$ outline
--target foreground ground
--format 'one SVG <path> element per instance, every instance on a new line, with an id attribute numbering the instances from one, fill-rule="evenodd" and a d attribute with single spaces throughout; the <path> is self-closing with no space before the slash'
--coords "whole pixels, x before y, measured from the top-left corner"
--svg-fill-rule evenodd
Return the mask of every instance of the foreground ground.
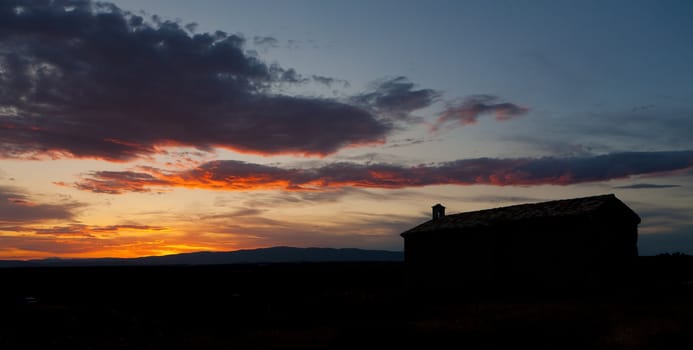
<path id="1" fill-rule="evenodd" d="M 180 267 L 48 268 L 0 269 L 0 349 L 45 348 L 96 349 L 147 349 L 302 348 L 404 347 L 449 348 L 515 348 L 521 346 L 549 349 L 634 349 L 691 348 L 693 344 L 693 293 L 684 264 L 675 269 L 665 264 L 641 266 L 641 279 L 626 286 L 576 288 L 522 287 L 502 284 L 477 286 L 461 284 L 454 287 L 432 287 L 412 280 L 401 263 L 289 264 Z"/>

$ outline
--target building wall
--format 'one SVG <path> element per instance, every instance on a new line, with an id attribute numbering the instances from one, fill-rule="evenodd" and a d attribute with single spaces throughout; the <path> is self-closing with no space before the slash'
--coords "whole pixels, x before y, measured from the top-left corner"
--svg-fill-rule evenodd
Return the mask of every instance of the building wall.
<path id="1" fill-rule="evenodd" d="M 637 224 L 620 222 L 608 217 L 584 217 L 571 220 L 553 218 L 531 221 L 504 226 L 500 225 L 484 230 L 436 232 L 405 238 L 405 262 L 422 270 L 446 270 L 453 271 L 454 278 L 490 279 L 507 278 L 536 278 L 544 280 L 581 279 L 596 273 L 615 274 L 620 269 L 633 262 L 637 255 Z"/>

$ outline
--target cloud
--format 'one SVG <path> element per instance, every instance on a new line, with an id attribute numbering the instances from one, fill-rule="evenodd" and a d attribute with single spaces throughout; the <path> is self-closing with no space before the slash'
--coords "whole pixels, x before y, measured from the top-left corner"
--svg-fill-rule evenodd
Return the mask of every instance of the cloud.
<path id="1" fill-rule="evenodd" d="M 118 231 L 162 231 L 167 229 L 164 227 L 158 226 L 140 225 L 128 224 L 103 226 L 79 224 L 70 224 L 72 225 L 60 226 L 56 226 L 45 228 L 22 227 L 17 231 L 26 231 L 41 235 L 70 236 L 76 236 L 95 237 L 96 235 L 113 234 L 118 233 Z"/>
<path id="2" fill-rule="evenodd" d="M 318 75 L 311 75 L 312 79 L 317 83 L 324 85 L 328 87 L 331 87 L 336 84 L 341 85 L 341 87 L 346 88 L 350 87 L 350 83 L 348 81 L 340 79 L 334 78 Z"/>
<path id="3" fill-rule="evenodd" d="M 267 36 L 263 37 L 259 36 L 255 36 L 254 38 L 253 36 L 253 44 L 260 47 L 267 48 L 275 48 L 279 46 L 279 41 L 276 39 L 272 37 Z"/>
<path id="4" fill-rule="evenodd" d="M 564 118 L 545 118 L 532 129 L 533 135 L 552 135 L 552 137 L 565 142 L 579 143 L 590 147 L 592 152 L 598 151 L 602 153 L 608 148 L 628 149 L 638 151 L 667 148 L 672 149 L 691 149 L 693 145 L 693 108 L 688 106 L 662 105 L 655 108 L 638 109 L 635 113 L 631 108 L 623 108 L 571 113 Z"/>
<path id="5" fill-rule="evenodd" d="M 519 144 L 522 146 L 527 146 L 536 153 L 554 156 L 589 156 L 602 153 L 608 153 L 614 149 L 601 143 L 591 142 L 572 142 L 569 137 L 556 137 L 556 135 L 548 136 L 552 134 L 542 132 L 535 135 L 519 135 L 515 134 L 511 136 L 504 137 L 504 140 Z"/>
<path id="6" fill-rule="evenodd" d="M 389 141 L 387 146 L 384 148 L 395 148 L 406 147 L 425 143 L 432 142 L 440 141 L 442 139 L 424 138 L 403 138 L 405 139 L 395 140 Z"/>
<path id="7" fill-rule="evenodd" d="M 209 228 L 203 227 L 207 231 L 213 232 L 218 236 L 226 236 L 226 240 L 231 240 L 240 246 L 253 247 L 279 246 L 330 247 L 359 247 L 373 249 L 380 249 L 401 250 L 402 241 L 398 234 L 415 225 L 421 219 L 415 216 L 391 215 L 379 215 L 371 213 L 353 212 L 345 212 L 340 217 L 329 220 L 314 219 L 309 222 L 301 222 L 287 221 L 279 217 L 231 217 L 216 216 L 210 220 L 206 220 L 200 225 L 210 225 Z"/>
<path id="8" fill-rule="evenodd" d="M 155 231 L 159 231 L 166 230 L 166 227 L 158 226 L 145 225 L 131 224 L 118 224 L 120 225 L 98 226 L 91 226 L 90 229 L 93 232 L 113 232 L 125 230 L 138 230 Z"/>
<path id="9" fill-rule="evenodd" d="M 215 247 L 193 244 L 167 232 L 168 228 L 155 226 L 125 224 L 121 225 L 105 226 L 77 224 L 69 224 L 49 227 L 26 225 L 11 227 L 0 227 L 0 258 L 5 259 L 32 259 L 58 256 L 65 257 L 133 257 L 205 250 L 223 250 L 222 247 Z"/>
<path id="10" fill-rule="evenodd" d="M 168 146 L 191 146 L 203 150 L 219 147 L 247 153 L 276 154 L 327 155 L 345 147 L 382 142 L 392 129 L 391 125 L 364 108 L 330 99 L 291 96 L 274 94 L 271 88 L 278 84 L 304 82 L 295 70 L 267 64 L 244 49 L 245 41 L 242 37 L 221 32 L 193 34 L 176 22 L 162 20 L 156 16 L 148 19 L 126 12 L 111 4 L 78 0 L 25 2 L 8 0 L 0 2 L 0 144 L 0 158 L 74 157 L 126 161 L 160 152 Z M 267 38 L 259 38 L 261 42 L 272 42 Z"/>
<path id="11" fill-rule="evenodd" d="M 679 252 L 689 254 L 693 254 L 693 249 L 689 248 L 693 246 L 693 231 L 688 227 L 680 228 L 670 231 L 653 234 L 641 234 L 638 238 L 638 249 L 640 255 L 655 255 L 665 253 L 672 253 Z"/>
<path id="12" fill-rule="evenodd" d="M 463 126 L 476 123 L 481 115 L 493 114 L 498 121 L 506 121 L 524 115 L 529 112 L 529 108 L 524 107 L 508 102 L 501 102 L 497 96 L 487 95 L 476 95 L 468 97 L 460 103 L 450 103 L 445 110 L 441 113 L 433 127 L 434 131 L 438 130 L 442 125 L 451 122 L 455 122 L 461 126 Z"/>
<path id="13" fill-rule="evenodd" d="M 676 207 L 671 205 L 659 206 L 655 204 L 644 202 L 630 202 L 642 219 L 642 223 L 639 228 L 638 246 L 640 255 L 654 255 L 667 252 L 671 253 L 682 251 L 687 253 L 691 253 L 690 247 L 693 240 L 693 232 L 691 228 L 693 212 L 690 208 L 680 207 Z"/>
<path id="14" fill-rule="evenodd" d="M 691 226 L 692 220 L 691 220 L 693 212 L 690 208 L 679 208 L 672 206 L 666 206 L 664 207 L 649 203 L 637 202 L 630 202 L 643 220 L 639 228 L 641 234 L 645 235 L 652 234 L 657 234 Z"/>
<path id="15" fill-rule="evenodd" d="M 232 218 L 245 217 L 254 216 L 258 216 L 264 213 L 266 211 L 262 209 L 250 208 L 239 208 L 232 211 L 216 214 L 208 215 L 204 215 L 199 219 L 204 220 L 225 219 Z"/>
<path id="16" fill-rule="evenodd" d="M 642 183 L 639 183 L 635 184 L 620 186 L 616 186 L 612 188 L 619 189 L 650 189 L 665 188 L 669 188 L 682 187 L 681 185 L 665 184 L 656 184 Z"/>
<path id="17" fill-rule="evenodd" d="M 49 204 L 36 202 L 26 191 L 13 187 L 0 186 L 0 223 L 5 225 L 14 223 L 37 222 L 56 220 L 73 220 L 75 216 L 75 211 L 85 205 L 70 201 L 65 201 L 58 203 Z"/>
<path id="18" fill-rule="evenodd" d="M 656 107 L 654 104 L 650 104 L 648 105 L 644 105 L 633 107 L 631 110 L 631 112 L 637 112 L 646 111 L 652 109 Z"/>
<path id="19" fill-rule="evenodd" d="M 75 184 L 75 187 L 101 193 L 145 192 L 164 187 L 180 187 L 232 191 L 278 189 L 297 191 L 325 191 L 342 187 L 385 188 L 389 189 L 449 184 L 454 185 L 474 185 L 478 184 L 503 186 L 518 185 L 522 186 L 541 185 L 565 185 L 627 178 L 634 175 L 657 174 L 693 168 L 693 151 L 664 151 L 660 152 L 637 152 L 615 153 L 597 156 L 557 158 L 553 157 L 535 158 L 485 158 L 465 159 L 430 165 L 422 165 L 410 167 L 393 164 L 377 163 L 362 164 L 346 162 L 334 163 L 311 168 L 286 168 L 270 165 L 255 164 L 232 160 L 208 162 L 190 170 L 171 172 L 149 167 L 141 167 L 140 172 L 94 171 Z"/>
<path id="20" fill-rule="evenodd" d="M 99 180 L 79 182 L 74 186 L 78 189 L 98 193 L 117 194 L 125 192 L 149 192 L 149 188 L 144 188 L 141 184 L 147 184 L 147 186 L 170 186 L 170 182 L 157 178 L 150 174 L 140 172 L 124 171 L 102 171 L 94 174 Z"/>
<path id="21" fill-rule="evenodd" d="M 477 202 L 500 203 L 530 203 L 546 201 L 548 199 L 542 198 L 519 196 L 491 195 L 476 195 L 478 196 L 465 197 L 463 198 L 465 201 L 479 203 Z"/>
<path id="22" fill-rule="evenodd" d="M 410 115 L 413 111 L 425 108 L 433 104 L 441 93 L 431 89 L 414 89 L 415 85 L 405 77 L 402 76 L 377 82 L 373 86 L 372 91 L 355 96 L 351 99 L 355 104 L 363 106 L 377 113 L 399 121 L 414 122 L 420 121 L 420 119 Z"/>
<path id="23" fill-rule="evenodd" d="M 414 191 L 406 190 L 389 191 L 385 193 L 366 189 L 350 187 L 341 187 L 335 189 L 319 191 L 283 191 L 257 192 L 253 194 L 252 198 L 243 202 L 243 205 L 252 208 L 266 208 L 265 211 L 272 211 L 272 208 L 277 207 L 290 206 L 294 208 L 302 206 L 320 206 L 325 204 L 338 202 L 348 197 L 377 202 L 394 201 L 424 196 L 426 195 Z"/>

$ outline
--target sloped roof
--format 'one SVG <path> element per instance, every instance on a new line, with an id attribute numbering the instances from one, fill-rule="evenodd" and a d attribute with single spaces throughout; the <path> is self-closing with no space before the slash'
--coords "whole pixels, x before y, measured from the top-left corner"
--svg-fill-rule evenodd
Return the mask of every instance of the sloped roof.
<path id="1" fill-rule="evenodd" d="M 414 234 L 427 232 L 453 230 L 480 228 L 506 223 L 532 219 L 582 216 L 602 210 L 616 210 L 616 212 L 626 216 L 637 223 L 641 222 L 639 216 L 627 206 L 612 194 L 594 196 L 537 203 L 516 205 L 450 215 L 434 220 L 430 220 L 402 233 L 401 236 L 405 237 Z"/>

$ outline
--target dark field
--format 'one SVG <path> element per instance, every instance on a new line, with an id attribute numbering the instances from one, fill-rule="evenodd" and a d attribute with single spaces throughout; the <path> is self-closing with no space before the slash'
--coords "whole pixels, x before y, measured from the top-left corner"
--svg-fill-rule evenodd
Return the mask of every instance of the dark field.
<path id="1" fill-rule="evenodd" d="M 518 285 L 513 283 L 475 284 L 458 283 L 449 287 L 424 285 L 409 276 L 402 263 L 337 263 L 156 267 L 112 267 L 28 268 L 0 269 L 0 316 L 0 349 L 58 348 L 75 349 L 157 349 L 316 348 L 399 347 L 508 349 L 528 346 L 534 349 L 633 349 L 693 348 L 693 288 L 688 281 L 693 281 L 689 259 L 640 258 L 636 278 L 620 285 L 568 287 Z"/>

